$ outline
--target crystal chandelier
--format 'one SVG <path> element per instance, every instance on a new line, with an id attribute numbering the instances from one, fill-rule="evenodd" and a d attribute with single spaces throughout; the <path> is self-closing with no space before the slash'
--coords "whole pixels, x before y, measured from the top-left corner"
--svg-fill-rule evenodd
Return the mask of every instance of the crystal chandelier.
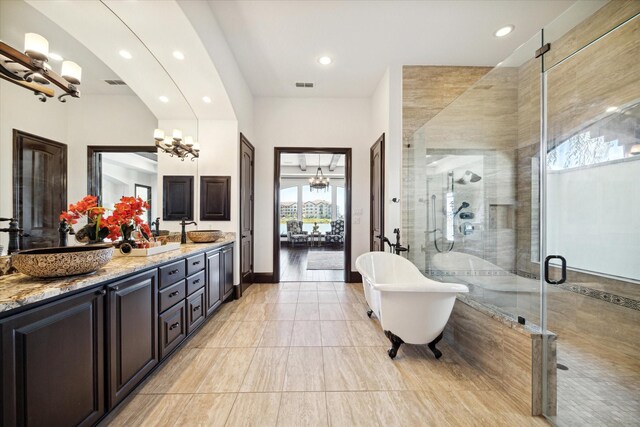
<path id="1" fill-rule="evenodd" d="M 324 176 L 322 169 L 320 165 L 320 153 L 319 156 L 319 162 L 315 177 L 310 177 L 309 180 L 311 191 L 316 190 L 319 192 L 323 190 L 328 192 L 329 182 L 329 178 Z"/>
<path id="2" fill-rule="evenodd" d="M 155 145 L 166 153 L 170 154 L 172 158 L 175 155 L 183 161 L 190 156 L 192 161 L 199 157 L 200 146 L 199 143 L 195 142 L 191 136 L 186 136 L 183 141 L 182 131 L 179 129 L 174 129 L 171 137 L 169 136 L 165 136 L 165 132 L 160 129 L 155 129 L 154 133 Z"/>

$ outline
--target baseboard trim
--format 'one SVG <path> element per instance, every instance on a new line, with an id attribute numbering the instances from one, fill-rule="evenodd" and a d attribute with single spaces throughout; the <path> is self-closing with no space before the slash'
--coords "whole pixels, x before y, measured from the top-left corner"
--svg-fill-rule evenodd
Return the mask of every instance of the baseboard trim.
<path id="1" fill-rule="evenodd" d="M 272 272 L 255 272 L 253 275 L 253 283 L 277 283 L 275 282 L 274 281 L 274 277 Z"/>
<path id="2" fill-rule="evenodd" d="M 362 282 L 362 277 L 360 273 L 356 271 L 351 271 L 349 275 L 349 283 L 358 283 Z"/>

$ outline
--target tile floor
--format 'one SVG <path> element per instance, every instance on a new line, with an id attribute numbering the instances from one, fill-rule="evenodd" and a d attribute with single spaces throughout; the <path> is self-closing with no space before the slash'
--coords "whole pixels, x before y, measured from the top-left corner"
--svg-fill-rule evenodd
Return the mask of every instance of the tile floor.
<path id="1" fill-rule="evenodd" d="M 253 285 L 240 300 L 227 303 L 178 351 L 102 424 L 113 426 L 194 426 L 198 425 L 217 426 L 439 426 L 514 426 L 547 425 L 543 419 L 530 416 L 517 406 L 487 377 L 470 366 L 443 342 L 439 346 L 445 355 L 437 361 L 425 346 L 404 345 L 393 362 L 386 354 L 388 343 L 377 320 L 366 318 L 366 307 L 361 285 L 337 282 L 295 283 Z"/>

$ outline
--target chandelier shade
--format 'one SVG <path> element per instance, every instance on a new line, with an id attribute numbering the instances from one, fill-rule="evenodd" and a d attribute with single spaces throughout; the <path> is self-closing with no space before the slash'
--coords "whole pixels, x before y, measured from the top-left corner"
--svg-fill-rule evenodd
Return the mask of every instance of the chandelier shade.
<path id="1" fill-rule="evenodd" d="M 319 159 L 317 171 L 315 176 L 309 178 L 309 182 L 311 191 L 315 190 L 319 192 L 322 191 L 328 191 L 330 180 L 329 178 L 324 176 L 320 163 L 320 153 L 318 156 Z"/>

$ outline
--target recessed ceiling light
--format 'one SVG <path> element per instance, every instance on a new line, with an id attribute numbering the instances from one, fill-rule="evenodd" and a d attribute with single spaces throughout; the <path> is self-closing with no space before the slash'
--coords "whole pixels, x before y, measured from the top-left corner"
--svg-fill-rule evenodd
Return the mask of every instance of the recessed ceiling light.
<path id="1" fill-rule="evenodd" d="M 619 107 L 613 106 L 606 108 L 606 112 L 610 113 L 613 112 L 617 111 Z"/>
<path id="2" fill-rule="evenodd" d="M 165 103 L 169 102 L 169 98 L 168 97 L 163 95 L 164 96 L 160 96 L 159 99 L 161 102 Z"/>
<path id="3" fill-rule="evenodd" d="M 49 56 L 49 58 L 54 60 L 57 61 L 62 61 L 63 59 L 64 58 L 60 55 L 56 53 L 50 52 L 48 56 Z"/>
<path id="4" fill-rule="evenodd" d="M 323 65 L 328 65 L 332 63 L 332 59 L 328 56 L 323 56 L 318 59 L 318 62 Z"/>
<path id="5" fill-rule="evenodd" d="M 132 57 L 131 53 L 129 51 L 125 50 L 120 50 L 119 52 L 120 56 L 126 59 L 131 59 Z"/>
<path id="6" fill-rule="evenodd" d="M 212 102 L 211 98 L 209 96 L 205 96 L 202 98 L 203 102 L 204 102 L 208 104 Z"/>
<path id="7" fill-rule="evenodd" d="M 501 28 L 496 31 L 495 31 L 494 35 L 497 37 L 503 37 L 511 33 L 515 28 L 515 26 L 513 25 L 508 25 L 506 26 Z"/>
<path id="8" fill-rule="evenodd" d="M 179 60 L 184 60 L 185 57 L 183 53 L 177 50 L 173 52 L 174 59 L 175 58 Z"/>

